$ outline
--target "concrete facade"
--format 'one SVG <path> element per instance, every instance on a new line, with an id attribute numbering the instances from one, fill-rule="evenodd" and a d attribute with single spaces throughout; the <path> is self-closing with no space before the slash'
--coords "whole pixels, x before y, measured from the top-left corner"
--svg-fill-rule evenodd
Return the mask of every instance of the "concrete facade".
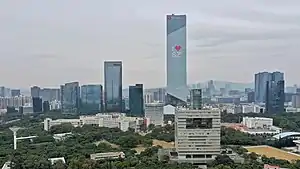
<path id="1" fill-rule="evenodd" d="M 175 114 L 175 146 L 178 153 L 178 162 L 185 162 L 200 166 L 205 166 L 209 161 L 214 160 L 215 157 L 220 154 L 220 109 L 198 110 L 194 110 L 183 108 L 177 108 Z"/>

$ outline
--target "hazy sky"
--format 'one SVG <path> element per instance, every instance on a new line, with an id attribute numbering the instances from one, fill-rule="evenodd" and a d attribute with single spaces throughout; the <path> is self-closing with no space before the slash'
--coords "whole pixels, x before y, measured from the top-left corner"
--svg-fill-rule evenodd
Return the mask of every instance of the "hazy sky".
<path id="1" fill-rule="evenodd" d="M 28 87 L 32 85 L 38 85 L 48 87 L 55 86 L 70 81 L 78 81 L 82 83 L 103 83 L 103 60 L 123 60 L 123 79 L 124 85 L 139 83 L 144 83 L 146 87 L 164 86 L 165 82 L 165 15 L 171 13 L 188 14 L 188 82 L 193 83 L 210 79 L 243 82 L 253 82 L 254 73 L 265 70 L 270 71 L 276 70 L 285 71 L 287 84 L 300 83 L 300 0 L 294 0 L 164 0 L 49 0 L 0 0 L 0 68 L 1 76 L 0 85 L 15 87 Z"/>

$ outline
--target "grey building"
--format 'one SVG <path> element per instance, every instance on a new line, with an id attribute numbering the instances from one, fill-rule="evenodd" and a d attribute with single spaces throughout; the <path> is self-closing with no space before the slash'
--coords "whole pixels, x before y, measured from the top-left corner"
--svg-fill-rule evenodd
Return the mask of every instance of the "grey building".
<path id="1" fill-rule="evenodd" d="M 41 97 L 40 92 L 41 88 L 37 86 L 33 86 L 32 88 L 31 86 L 31 97 L 35 98 L 40 97 Z"/>
<path id="2" fill-rule="evenodd" d="M 284 109 L 285 95 L 284 91 L 285 81 L 283 80 L 277 79 L 273 79 L 269 81 L 268 81 L 266 85 L 267 86 L 266 99 L 265 111 L 268 113 L 276 114 L 278 113 L 282 113 L 286 110 Z"/>
<path id="3" fill-rule="evenodd" d="M 156 126 L 162 126 L 164 122 L 164 104 L 162 103 L 147 103 L 149 104 L 145 104 L 145 117 L 150 119 L 150 123 L 155 125 Z"/>
<path id="4" fill-rule="evenodd" d="M 63 102 L 64 98 L 63 100 L 64 96 L 63 98 L 64 94 L 64 85 L 60 85 L 60 92 L 59 90 L 60 96 L 61 110 L 62 112 L 64 108 L 63 107 Z"/>
<path id="5" fill-rule="evenodd" d="M 280 72 L 271 72 L 273 73 L 265 72 L 261 72 L 256 74 L 255 75 L 255 102 L 258 102 L 262 103 L 266 101 L 267 83 L 269 81 L 274 81 L 278 82 L 280 80 L 284 80 L 284 74 Z"/>
<path id="6" fill-rule="evenodd" d="M 121 112 L 122 110 L 122 62 L 120 61 L 105 61 L 104 64 L 104 97 L 105 111 L 108 112 Z"/>
<path id="7" fill-rule="evenodd" d="M 137 84 L 134 86 L 129 86 L 129 105 L 130 115 L 138 116 L 140 117 L 144 117 L 144 107 L 143 90 L 143 84 Z"/>
<path id="8" fill-rule="evenodd" d="M 12 97 L 16 97 L 21 95 L 21 93 L 20 89 L 12 89 L 11 91 L 11 95 Z"/>
<path id="9" fill-rule="evenodd" d="M 47 101 L 60 100 L 60 89 L 56 88 L 58 89 L 54 88 L 42 88 L 44 89 L 40 89 L 40 96 L 42 97 L 43 101 Z"/>
<path id="10" fill-rule="evenodd" d="M 191 109 L 202 109 L 202 90 L 200 89 L 191 89 L 190 94 L 190 99 Z"/>
<path id="11" fill-rule="evenodd" d="M 81 112 L 89 114 L 90 113 L 103 112 L 103 90 L 102 85 L 85 85 L 81 86 Z"/>
<path id="12" fill-rule="evenodd" d="M 62 95 L 62 109 L 63 113 L 71 114 L 75 114 L 79 113 L 79 109 L 80 95 L 80 91 L 79 82 L 70 82 L 72 83 L 67 83 L 63 86 Z"/>
<path id="13" fill-rule="evenodd" d="M 173 105 L 179 105 L 186 104 L 188 94 L 187 79 L 187 55 L 186 57 L 187 50 L 186 41 L 187 37 L 186 26 L 186 15 L 177 15 L 171 14 L 173 15 L 167 15 L 166 19 L 167 25 L 166 23 L 167 41 L 166 43 L 167 49 L 166 53 L 167 55 L 167 84 L 166 90 L 167 94 L 166 103 Z"/>

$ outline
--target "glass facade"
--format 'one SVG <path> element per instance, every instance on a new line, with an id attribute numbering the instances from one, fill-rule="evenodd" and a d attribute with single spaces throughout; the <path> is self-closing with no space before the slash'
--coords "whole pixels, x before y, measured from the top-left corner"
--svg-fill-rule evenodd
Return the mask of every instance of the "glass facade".
<path id="1" fill-rule="evenodd" d="M 102 97 L 103 93 L 102 85 L 85 85 L 81 86 L 81 106 L 80 112 L 89 114 L 90 113 L 102 112 L 103 110 L 103 101 Z"/>
<path id="2" fill-rule="evenodd" d="M 144 117 L 144 107 L 143 90 L 143 84 L 137 84 L 134 86 L 129 86 L 129 103 L 130 115 L 142 117 Z"/>
<path id="3" fill-rule="evenodd" d="M 277 83 L 279 81 L 284 80 L 284 74 L 280 72 L 271 72 L 273 73 L 265 72 L 261 72 L 256 74 L 255 75 L 255 102 L 262 103 L 266 101 L 267 83 L 267 82 L 271 81 L 275 81 Z"/>
<path id="4" fill-rule="evenodd" d="M 174 99 L 178 99 L 176 102 L 179 100 L 186 102 L 189 92 L 187 86 L 187 73 L 186 50 L 187 52 L 186 43 L 187 36 L 186 27 L 186 15 L 167 15 L 167 23 L 166 27 L 167 31 L 167 42 L 166 46 L 167 52 L 166 50 L 167 56 L 167 93 L 169 97 L 167 99 L 168 103 L 170 101 L 174 102 Z"/>
<path id="5" fill-rule="evenodd" d="M 278 113 L 283 113 L 284 111 L 285 93 L 284 91 L 285 87 L 284 74 L 280 72 L 274 72 L 269 74 L 269 80 L 266 84 L 266 95 L 265 102 L 266 104 L 265 109 L 267 113 L 277 114 Z"/>
<path id="6" fill-rule="evenodd" d="M 104 62 L 104 97 L 105 111 L 108 112 L 122 112 L 122 62 L 120 61 L 108 61 Z"/>
<path id="7" fill-rule="evenodd" d="M 63 91 L 62 89 L 63 94 L 62 99 L 63 99 L 62 102 L 63 113 L 74 114 L 79 113 L 79 109 L 80 95 L 80 90 L 79 83 L 77 82 L 70 82 L 72 83 L 67 83 L 62 87 Z"/>

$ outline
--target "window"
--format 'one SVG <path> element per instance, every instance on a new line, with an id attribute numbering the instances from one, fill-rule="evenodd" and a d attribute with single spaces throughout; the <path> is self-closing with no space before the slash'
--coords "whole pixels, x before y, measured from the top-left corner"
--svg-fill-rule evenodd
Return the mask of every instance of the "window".
<path id="1" fill-rule="evenodd" d="M 186 129 L 207 129 L 212 128 L 212 118 L 190 118 L 186 119 Z"/>

